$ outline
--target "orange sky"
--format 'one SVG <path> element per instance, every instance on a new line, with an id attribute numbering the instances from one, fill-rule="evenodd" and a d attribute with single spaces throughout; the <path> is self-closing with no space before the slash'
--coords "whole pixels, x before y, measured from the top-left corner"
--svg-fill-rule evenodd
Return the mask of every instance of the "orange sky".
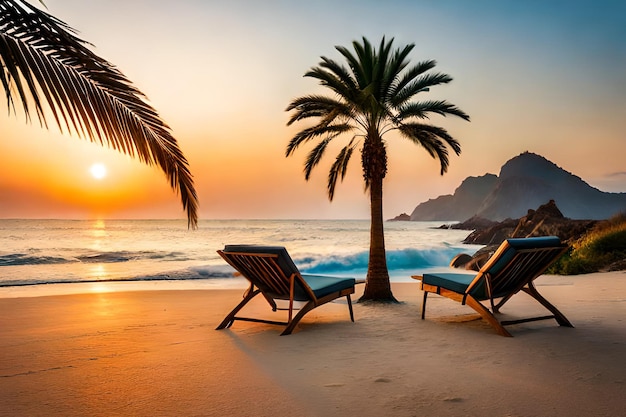
<path id="1" fill-rule="evenodd" d="M 364 35 L 377 44 L 381 36 L 395 37 L 395 46 L 417 43 L 410 60 L 437 59 L 437 70 L 451 74 L 454 82 L 433 89 L 428 99 L 446 98 L 472 117 L 472 123 L 433 117 L 432 122 L 447 129 L 463 145 L 461 157 L 452 157 L 448 174 L 439 177 L 439 166 L 425 151 L 397 137 L 389 137 L 389 172 L 385 185 L 385 217 L 409 212 L 420 202 L 453 192 L 465 177 L 497 172 L 505 161 L 525 151 L 538 153 L 604 191 L 626 192 L 626 140 L 626 26 L 623 21 L 625 7 L 616 2 L 553 2 L 444 1 L 330 2 L 182 1 L 178 2 L 46 0 L 48 11 L 80 31 L 80 36 L 95 45 L 95 52 L 117 65 L 147 96 L 169 125 L 190 162 L 200 199 L 200 218 L 368 218 L 369 210 L 362 183 L 359 158 L 353 158 L 348 178 L 338 187 L 334 203 L 327 202 L 325 184 L 333 152 L 308 183 L 303 180 L 302 166 L 308 147 L 286 160 L 283 152 L 292 134 L 304 125 L 287 128 L 285 108 L 294 97 L 321 91 L 314 80 L 302 76 L 323 55 L 340 60 L 333 46 L 347 45 Z M 3 102 L 0 130 L 0 217 L 85 218 L 185 218 L 178 199 L 159 170 L 84 140 L 40 128 L 37 122 L 26 124 L 22 112 L 8 115 Z M 95 162 L 106 164 L 109 175 L 97 181 L 88 172 Z"/>

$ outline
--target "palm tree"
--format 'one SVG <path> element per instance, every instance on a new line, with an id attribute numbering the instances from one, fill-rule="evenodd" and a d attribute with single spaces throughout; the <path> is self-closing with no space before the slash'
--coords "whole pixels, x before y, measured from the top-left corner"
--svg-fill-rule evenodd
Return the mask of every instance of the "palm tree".
<path id="1" fill-rule="evenodd" d="M 22 0 L 0 0 L 0 80 L 5 90 L 9 111 L 15 112 L 14 95 L 21 101 L 26 118 L 30 120 L 31 108 L 35 109 L 40 124 L 48 129 L 47 118 L 52 117 L 61 131 L 72 132 L 131 156 L 149 165 L 158 165 L 164 172 L 171 186 L 181 197 L 183 208 L 187 211 L 188 227 L 197 228 L 198 200 L 187 161 L 176 140 L 158 114 L 147 102 L 145 96 L 115 67 L 89 50 L 87 43 L 76 36 L 76 32 L 65 23 Z"/>
<path id="2" fill-rule="evenodd" d="M 360 300 L 396 301 L 391 290 L 385 252 L 383 220 L 383 183 L 387 170 L 387 142 L 383 137 L 393 131 L 417 145 L 423 146 L 432 157 L 439 160 L 442 176 L 449 166 L 448 146 L 459 156 L 461 146 L 445 129 L 420 122 L 432 114 L 453 115 L 469 121 L 469 116 L 455 106 L 445 101 L 412 101 L 417 94 L 429 91 L 432 86 L 448 83 L 453 79 L 448 75 L 440 73 L 427 73 L 437 64 L 434 60 L 423 61 L 409 68 L 407 57 L 413 48 L 413 44 L 392 51 L 393 38 L 388 43 L 383 36 L 377 51 L 365 37 L 362 43 L 353 42 L 354 54 L 344 47 L 335 47 L 348 62 L 347 68 L 332 60 L 322 56 L 319 66 L 311 68 L 304 76 L 318 79 L 321 85 L 327 87 L 334 93 L 333 97 L 318 95 L 309 95 L 294 99 L 285 111 L 293 111 L 287 125 L 310 118 L 317 118 L 315 125 L 303 129 L 290 140 L 286 150 L 286 156 L 292 155 L 299 146 L 312 140 L 319 141 L 309 153 L 304 168 L 305 180 L 309 179 L 313 168 L 320 162 L 328 146 L 335 138 L 346 137 L 348 142 L 340 151 L 330 169 L 327 185 L 328 197 L 332 202 L 337 181 L 345 177 L 349 161 L 354 151 L 360 149 L 365 191 L 369 192 L 371 216 L 369 261 L 364 293 Z"/>

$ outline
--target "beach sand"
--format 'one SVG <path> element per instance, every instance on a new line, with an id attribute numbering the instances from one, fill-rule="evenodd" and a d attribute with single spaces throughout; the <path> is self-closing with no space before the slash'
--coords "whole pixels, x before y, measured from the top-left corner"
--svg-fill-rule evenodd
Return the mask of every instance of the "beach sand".
<path id="1" fill-rule="evenodd" d="M 566 315 L 576 328 L 559 327 L 554 320 L 527 323 L 508 327 L 514 338 L 500 337 L 469 308 L 442 297 L 430 296 L 426 320 L 419 319 L 422 295 L 417 282 L 393 284 L 393 292 L 402 304 L 378 306 L 354 304 L 355 323 L 350 322 L 345 301 L 328 304 L 310 312 L 291 336 L 279 336 L 281 327 L 237 321 L 231 329 L 217 331 L 213 329 L 241 298 L 241 289 L 111 292 L 0 299 L 0 416 L 492 416 L 624 416 L 626 400 L 626 272 L 611 272 L 567 277 L 541 276 L 536 282 L 538 289 Z M 502 311 L 516 317 L 534 313 L 544 314 L 542 308 L 526 294 L 518 294 Z M 261 298 L 245 310 L 249 315 L 275 318 L 285 312 L 272 313 Z"/>

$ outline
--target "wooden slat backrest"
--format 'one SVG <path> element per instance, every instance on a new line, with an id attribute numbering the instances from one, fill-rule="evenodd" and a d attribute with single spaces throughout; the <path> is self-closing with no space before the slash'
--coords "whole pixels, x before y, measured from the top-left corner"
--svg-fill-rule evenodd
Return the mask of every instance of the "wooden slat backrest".
<path id="1" fill-rule="evenodd" d="M 495 298 L 506 295 L 515 293 L 519 291 L 528 283 L 540 275 L 561 255 L 567 250 L 567 247 L 560 246 L 554 247 L 523 249 L 516 249 L 508 248 L 508 250 L 515 250 L 515 254 L 500 270 L 495 273 L 486 272 L 481 278 L 489 280 L 491 296 Z M 468 292 L 481 283 L 474 281 L 468 290 Z"/>
<path id="2" fill-rule="evenodd" d="M 492 295 L 497 296 L 502 294 L 517 292 L 528 283 L 543 273 L 567 248 L 561 247 L 550 247 L 548 248 L 526 249 L 518 249 L 512 260 L 500 271 L 491 277 L 491 281 Z"/>
<path id="3" fill-rule="evenodd" d="M 286 276 L 276 261 L 279 256 L 275 254 L 257 253 L 239 253 L 218 251 L 219 254 L 232 266 L 240 272 L 247 279 L 261 290 L 269 295 L 276 296 L 289 297 L 289 277 Z"/>

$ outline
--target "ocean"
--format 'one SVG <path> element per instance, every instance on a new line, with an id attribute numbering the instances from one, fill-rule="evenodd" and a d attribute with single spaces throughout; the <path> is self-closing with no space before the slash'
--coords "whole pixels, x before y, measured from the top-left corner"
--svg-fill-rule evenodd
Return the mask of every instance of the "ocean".
<path id="1" fill-rule="evenodd" d="M 150 282 L 155 285 L 173 284 L 214 288 L 245 287 L 245 279 L 233 275 L 234 270 L 215 253 L 226 244 L 260 244 L 285 246 L 301 272 L 365 278 L 368 260 L 369 220 L 200 220 L 198 230 L 188 230 L 186 220 L 36 220 L 0 219 L 0 296 L 39 294 L 41 290 L 70 288 L 70 284 L 102 284 Z M 481 246 L 461 244 L 469 231 L 437 228 L 444 222 L 385 222 L 385 236 L 389 271 L 392 281 L 411 281 L 410 276 L 418 273 L 447 268 L 450 261 L 457 253 L 474 253 Z"/>

